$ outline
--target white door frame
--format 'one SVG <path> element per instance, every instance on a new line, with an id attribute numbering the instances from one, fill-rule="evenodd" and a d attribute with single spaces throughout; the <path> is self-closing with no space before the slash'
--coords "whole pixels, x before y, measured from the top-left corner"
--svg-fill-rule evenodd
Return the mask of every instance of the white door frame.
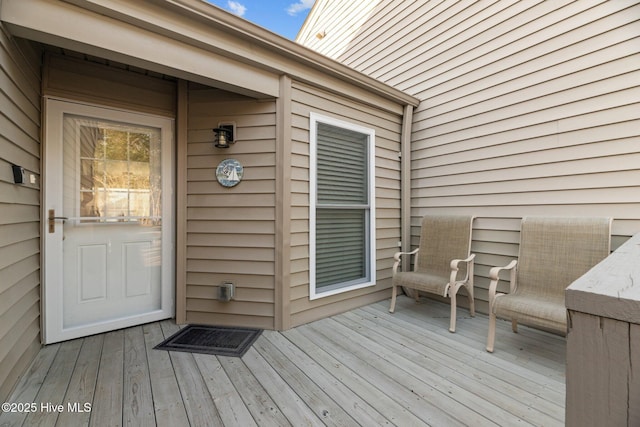
<path id="1" fill-rule="evenodd" d="M 174 120 L 166 117 L 156 116 L 56 98 L 45 98 L 43 144 L 43 172 L 42 187 L 43 201 L 41 217 L 42 237 L 42 340 L 45 344 L 57 342 L 173 317 L 174 313 L 175 285 L 175 224 L 174 187 L 175 173 L 173 149 L 174 145 Z M 61 223 L 57 221 L 55 233 L 49 233 L 48 220 L 48 209 L 55 209 L 57 217 L 63 214 L 62 191 L 55 191 L 63 186 L 63 167 L 49 170 L 49 163 L 57 160 L 61 166 L 62 149 L 63 115 L 67 113 L 150 126 L 161 129 L 162 195 L 162 229 L 161 308 L 149 313 L 77 327 L 64 329 L 63 325 L 62 288 L 63 275 L 62 230 Z"/>

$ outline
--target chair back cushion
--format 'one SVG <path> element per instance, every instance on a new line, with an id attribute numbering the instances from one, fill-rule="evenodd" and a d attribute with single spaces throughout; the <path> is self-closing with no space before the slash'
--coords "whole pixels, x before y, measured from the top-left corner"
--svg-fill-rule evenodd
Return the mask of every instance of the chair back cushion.
<path id="1" fill-rule="evenodd" d="M 420 247 L 415 268 L 416 272 L 426 272 L 448 278 L 451 271 L 450 264 L 452 259 L 465 259 L 470 255 L 471 237 L 473 216 L 427 215 L 422 220 L 421 230 Z M 462 280 L 466 275 L 466 263 L 461 263 L 456 280 Z"/>
<path id="2" fill-rule="evenodd" d="M 526 217 L 522 219 L 521 229 L 517 281 L 517 294 L 524 295 L 529 294 L 549 300 L 564 302 L 564 289 L 610 254 L 611 218 L 599 218 L 577 217 L 572 218 L 550 217 Z"/>

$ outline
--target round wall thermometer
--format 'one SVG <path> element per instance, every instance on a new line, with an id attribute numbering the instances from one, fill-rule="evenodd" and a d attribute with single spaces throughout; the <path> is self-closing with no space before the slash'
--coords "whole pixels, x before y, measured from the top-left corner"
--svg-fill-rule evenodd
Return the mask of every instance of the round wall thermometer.
<path id="1" fill-rule="evenodd" d="M 216 176 L 218 181 L 222 186 L 227 187 L 232 187 L 236 185 L 241 181 L 243 174 L 243 167 L 240 162 L 234 159 L 225 159 L 218 164 L 216 171 Z"/>

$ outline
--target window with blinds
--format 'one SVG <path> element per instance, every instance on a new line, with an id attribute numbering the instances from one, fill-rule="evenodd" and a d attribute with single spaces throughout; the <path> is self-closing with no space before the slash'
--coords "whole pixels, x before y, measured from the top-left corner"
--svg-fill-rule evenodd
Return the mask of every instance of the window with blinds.
<path id="1" fill-rule="evenodd" d="M 310 214 L 311 220 L 311 299 L 375 284 L 375 279 L 374 177 L 374 130 L 325 117 L 311 115 L 311 210 Z"/>

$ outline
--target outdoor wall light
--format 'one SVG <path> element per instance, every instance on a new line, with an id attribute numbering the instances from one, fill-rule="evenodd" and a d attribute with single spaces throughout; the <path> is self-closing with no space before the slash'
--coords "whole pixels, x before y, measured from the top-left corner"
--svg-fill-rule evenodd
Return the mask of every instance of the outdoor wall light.
<path id="1" fill-rule="evenodd" d="M 214 135 L 214 141 L 215 147 L 220 148 L 229 148 L 229 144 L 234 143 L 234 124 L 219 124 L 218 127 L 213 129 Z"/>

